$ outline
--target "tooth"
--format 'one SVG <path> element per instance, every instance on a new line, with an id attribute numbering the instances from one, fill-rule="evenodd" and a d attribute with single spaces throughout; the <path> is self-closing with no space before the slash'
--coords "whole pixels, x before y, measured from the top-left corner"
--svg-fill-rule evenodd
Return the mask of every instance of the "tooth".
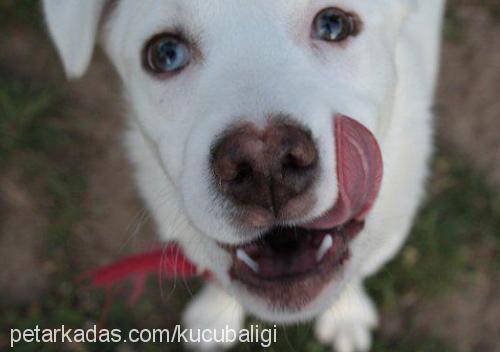
<path id="1" fill-rule="evenodd" d="M 327 234 L 323 240 L 316 254 L 316 258 L 317 262 L 320 262 L 326 254 L 328 251 L 333 245 L 333 239 L 331 235 L 332 234 Z"/>
<path id="2" fill-rule="evenodd" d="M 242 261 L 256 273 L 260 272 L 259 271 L 259 268 L 258 263 L 253 260 L 243 249 L 238 249 L 236 253 L 238 259 Z"/>

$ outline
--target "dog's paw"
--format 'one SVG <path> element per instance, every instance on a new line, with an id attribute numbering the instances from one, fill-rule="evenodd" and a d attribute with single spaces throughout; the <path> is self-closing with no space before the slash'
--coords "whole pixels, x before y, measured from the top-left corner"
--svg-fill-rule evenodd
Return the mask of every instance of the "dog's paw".
<path id="1" fill-rule="evenodd" d="M 372 330 L 378 325 L 378 317 L 374 306 L 370 299 L 363 291 L 361 287 L 348 289 L 331 308 L 317 319 L 315 326 L 315 332 L 319 341 L 327 345 L 331 345 L 336 352 L 366 352 L 370 350 L 372 342 Z"/>
<path id="2" fill-rule="evenodd" d="M 222 290 L 213 285 L 207 285 L 202 292 L 191 301 L 183 316 L 184 327 L 192 331 L 195 337 L 201 331 L 207 330 L 216 331 L 219 338 L 226 328 L 232 329 L 237 332 L 242 328 L 244 321 L 244 311 L 240 304 L 232 297 Z M 233 346 L 237 341 L 225 341 L 220 343 L 212 341 L 204 341 L 192 341 L 188 342 L 188 349 L 195 351 L 206 352 L 223 351 Z"/>

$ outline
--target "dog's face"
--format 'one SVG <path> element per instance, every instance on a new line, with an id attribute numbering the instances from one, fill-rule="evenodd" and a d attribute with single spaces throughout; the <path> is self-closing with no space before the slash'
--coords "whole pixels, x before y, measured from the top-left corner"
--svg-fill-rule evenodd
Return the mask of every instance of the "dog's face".
<path id="1" fill-rule="evenodd" d="M 117 1 L 107 10 L 103 1 L 48 1 L 45 5 L 49 26 L 65 62 L 68 74 L 81 75 L 90 55 L 91 39 L 103 10 L 102 38 L 104 46 L 122 78 L 133 114 L 155 155 L 155 161 L 166 173 L 165 181 L 176 190 L 173 201 L 189 222 L 195 235 L 184 241 L 182 233 L 171 235 L 183 244 L 196 263 L 196 251 L 209 251 L 210 260 L 203 263 L 227 289 L 233 291 L 250 311 L 273 320 L 291 320 L 311 316 L 326 306 L 345 285 L 361 263 L 377 247 L 364 245 L 358 240 L 367 236 L 382 176 L 383 133 L 389 123 L 397 84 L 396 52 L 400 27 L 410 2 L 397 0 L 322 0 L 278 1 L 207 0 Z M 71 11 L 66 11 L 66 25 L 57 20 L 57 12 L 68 6 L 79 7 L 79 20 L 69 19 Z M 159 194 L 165 185 L 157 184 Z"/>

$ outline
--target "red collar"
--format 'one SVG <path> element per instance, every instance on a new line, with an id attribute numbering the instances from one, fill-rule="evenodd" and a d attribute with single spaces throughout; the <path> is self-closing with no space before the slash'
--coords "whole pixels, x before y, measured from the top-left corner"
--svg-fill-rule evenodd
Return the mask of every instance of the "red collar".
<path id="1" fill-rule="evenodd" d="M 117 261 L 111 264 L 89 272 L 83 275 L 82 279 L 90 279 L 90 286 L 97 288 L 110 288 L 117 284 L 132 280 L 133 288 L 128 300 L 132 304 L 136 302 L 143 292 L 145 283 L 148 275 L 156 273 L 159 280 L 163 279 L 190 278 L 200 276 L 211 277 L 208 271 L 200 273 L 196 265 L 189 260 L 184 254 L 181 248 L 175 244 L 169 244 L 165 248 L 156 250 L 142 254 L 130 256 Z"/>

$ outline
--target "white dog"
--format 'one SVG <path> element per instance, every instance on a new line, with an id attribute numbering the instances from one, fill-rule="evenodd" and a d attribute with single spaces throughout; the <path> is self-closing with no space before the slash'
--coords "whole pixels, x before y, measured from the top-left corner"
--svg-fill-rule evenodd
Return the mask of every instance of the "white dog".
<path id="1" fill-rule="evenodd" d="M 444 0 L 201 0 L 115 1 L 93 0 L 44 0 L 44 9 L 51 34 L 70 78 L 81 77 L 89 64 L 97 37 L 121 76 L 129 106 L 130 127 L 125 138 L 141 192 L 156 220 L 161 240 L 178 242 L 191 260 L 215 278 L 188 307 L 183 320 L 189 328 L 241 328 L 245 311 L 272 322 L 296 322 L 317 317 L 316 336 L 340 352 L 365 351 L 370 347 L 371 331 L 377 324 L 376 310 L 362 288 L 362 279 L 374 273 L 394 255 L 403 242 L 423 194 L 432 146 L 432 105 L 438 60 Z M 206 344 L 193 347 L 204 350 L 221 347 Z"/>

